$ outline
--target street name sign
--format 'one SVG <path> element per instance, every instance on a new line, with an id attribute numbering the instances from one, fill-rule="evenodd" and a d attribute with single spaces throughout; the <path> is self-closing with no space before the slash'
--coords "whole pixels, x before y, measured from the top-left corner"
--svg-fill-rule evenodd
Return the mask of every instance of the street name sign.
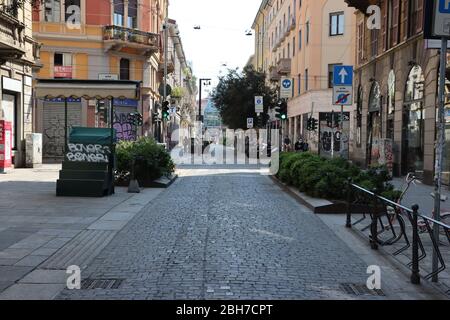
<path id="1" fill-rule="evenodd" d="M 264 112 L 264 109 L 263 96 L 255 96 L 255 113 L 259 114 Z"/>
<path id="2" fill-rule="evenodd" d="M 292 98 L 293 84 L 292 79 L 286 77 L 282 77 L 280 81 L 280 98 L 283 99 L 287 99 Z"/>
<path id="3" fill-rule="evenodd" d="M 353 66 L 343 66 L 334 66 L 333 85 L 333 105 L 349 106 L 353 104 Z"/>
<path id="4" fill-rule="evenodd" d="M 436 0 L 435 3 L 433 25 L 433 35 L 440 37 L 450 37 L 450 0 Z"/>

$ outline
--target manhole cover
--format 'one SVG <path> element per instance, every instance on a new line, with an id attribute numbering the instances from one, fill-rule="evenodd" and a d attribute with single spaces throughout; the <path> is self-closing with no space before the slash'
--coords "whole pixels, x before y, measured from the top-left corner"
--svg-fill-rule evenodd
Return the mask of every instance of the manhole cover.
<path id="1" fill-rule="evenodd" d="M 85 279 L 82 281 L 81 288 L 83 290 L 89 290 L 102 289 L 106 290 L 111 289 L 118 289 L 124 280 L 125 279 Z"/>
<path id="2" fill-rule="evenodd" d="M 382 290 L 374 289 L 376 290 L 371 290 L 364 284 L 343 283 L 339 285 L 342 291 L 349 295 L 360 296 L 364 295 L 381 296 L 385 296 L 385 295 Z"/>

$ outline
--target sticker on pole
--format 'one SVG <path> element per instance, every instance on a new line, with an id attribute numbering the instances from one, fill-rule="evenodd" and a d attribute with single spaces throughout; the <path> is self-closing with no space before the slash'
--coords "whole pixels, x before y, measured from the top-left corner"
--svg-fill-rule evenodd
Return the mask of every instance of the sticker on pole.
<path id="1" fill-rule="evenodd" d="M 254 119 L 252 118 L 247 118 L 247 129 L 252 129 L 254 126 Z"/>

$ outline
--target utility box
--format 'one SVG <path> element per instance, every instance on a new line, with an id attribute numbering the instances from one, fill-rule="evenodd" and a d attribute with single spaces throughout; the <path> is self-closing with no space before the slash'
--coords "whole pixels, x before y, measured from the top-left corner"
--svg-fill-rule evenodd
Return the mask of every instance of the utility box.
<path id="1" fill-rule="evenodd" d="M 110 129 L 73 127 L 69 136 L 69 140 L 66 149 L 65 158 L 57 182 L 57 196 L 94 197 L 100 197 L 112 195 L 114 191 L 115 146 L 117 138 L 116 131 Z"/>
<path id="2" fill-rule="evenodd" d="M 42 165 L 42 134 L 36 133 L 26 134 L 26 163 L 25 163 L 27 168 L 34 168 L 38 167 Z"/>

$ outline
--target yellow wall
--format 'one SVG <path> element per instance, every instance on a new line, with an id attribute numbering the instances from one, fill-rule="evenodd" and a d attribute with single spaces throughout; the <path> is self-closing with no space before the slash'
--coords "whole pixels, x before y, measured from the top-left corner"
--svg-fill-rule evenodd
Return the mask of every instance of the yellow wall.
<path id="1" fill-rule="evenodd" d="M 110 72 L 113 74 L 120 74 L 119 66 L 119 58 L 114 56 L 111 56 L 110 59 Z"/>
<path id="2" fill-rule="evenodd" d="M 143 80 L 143 63 L 140 61 L 134 61 L 134 62 L 132 65 L 134 64 L 134 76 L 131 77 L 133 77 L 132 80 L 141 81 Z"/>
<path id="3" fill-rule="evenodd" d="M 51 64 L 51 56 L 49 52 L 41 52 L 40 55 L 40 60 L 43 65 L 43 66 L 38 73 L 38 77 L 41 78 L 50 78 L 51 76 L 50 66 Z"/>
<path id="4" fill-rule="evenodd" d="M 88 55 L 83 53 L 79 53 L 74 55 L 74 63 L 73 67 L 75 72 L 75 74 L 74 78 L 79 79 L 88 79 L 88 70 L 89 72 L 88 63 Z"/>

